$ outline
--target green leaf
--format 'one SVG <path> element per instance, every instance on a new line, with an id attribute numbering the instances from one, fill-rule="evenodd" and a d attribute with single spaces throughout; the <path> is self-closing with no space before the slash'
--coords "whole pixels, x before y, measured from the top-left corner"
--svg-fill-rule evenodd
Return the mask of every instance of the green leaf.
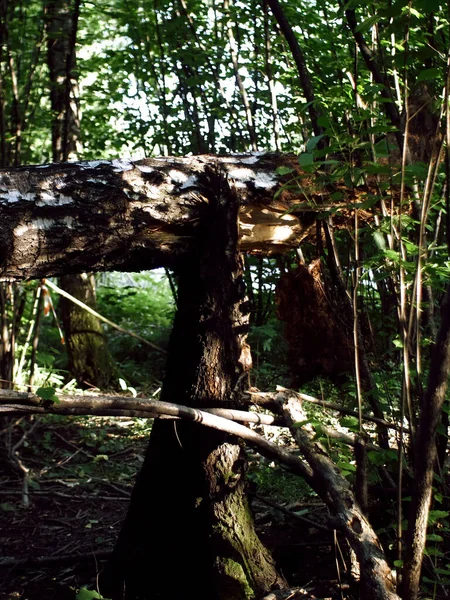
<path id="1" fill-rule="evenodd" d="M 41 399 L 46 400 L 54 401 L 55 393 L 56 391 L 54 387 L 41 387 L 36 390 L 36 395 L 40 397 Z"/>
<path id="2" fill-rule="evenodd" d="M 306 145 L 306 150 L 309 154 L 310 153 L 315 149 L 320 141 L 324 136 L 324 133 L 320 135 L 314 136 L 309 139 Z"/>
<path id="3" fill-rule="evenodd" d="M 379 249 L 384 250 L 386 249 L 386 243 L 385 236 L 379 231 L 374 231 L 373 233 L 373 237 L 376 245 Z"/>
<path id="4" fill-rule="evenodd" d="M 445 539 L 443 537 L 437 534 L 429 533 L 431 534 L 427 534 L 426 539 L 427 541 L 436 542 L 441 542 Z"/>
<path id="5" fill-rule="evenodd" d="M 302 166 L 307 166 L 313 164 L 314 160 L 314 158 L 313 154 L 308 153 L 304 153 L 299 156 L 298 161 L 299 165 Z"/>
<path id="6" fill-rule="evenodd" d="M 394 250 L 388 249 L 386 249 L 385 252 L 386 257 L 396 262 L 398 262 L 400 258 L 400 256 L 399 252 Z"/>
<path id="7" fill-rule="evenodd" d="M 380 19 L 379 15 L 375 15 L 370 17 L 361 23 L 355 28 L 355 32 L 362 32 L 366 31 L 371 28 L 374 24 L 378 22 Z"/>
<path id="8" fill-rule="evenodd" d="M 96 591 L 94 590 L 88 590 L 84 588 L 83 588 L 78 591 L 78 592 L 76 596 L 76 600 L 94 600 L 92 599 L 101 600 L 110 600 L 106 598 L 105 598 Z"/>
<path id="9" fill-rule="evenodd" d="M 338 467 L 343 470 L 352 472 L 356 472 L 356 466 L 350 463 L 346 462 L 340 462 L 340 460 L 337 464 Z"/>
<path id="10" fill-rule="evenodd" d="M 342 200 L 344 196 L 343 193 L 338 191 L 339 192 L 333 192 L 335 193 L 331 194 L 330 199 L 334 202 L 338 202 Z"/>
<path id="11" fill-rule="evenodd" d="M 294 173 L 294 169 L 285 166 L 281 166 L 276 169 L 276 173 L 281 176 L 287 175 L 293 173 Z"/>
<path id="12" fill-rule="evenodd" d="M 404 563 L 403 564 L 403 560 L 395 560 L 394 562 L 393 560 L 393 565 L 398 568 L 402 568 Z"/>
<path id="13" fill-rule="evenodd" d="M 421 19 L 423 15 L 420 13 L 415 9 L 411 6 L 409 8 L 410 13 L 417 18 Z"/>
<path id="14" fill-rule="evenodd" d="M 326 128 L 330 126 L 330 120 L 328 116 L 325 115 L 321 115 L 317 120 L 318 125 L 322 127 Z"/>
<path id="15" fill-rule="evenodd" d="M 437 548 L 433 547 L 428 548 L 427 546 L 424 550 L 424 554 L 428 556 L 435 556 L 440 557 L 444 556 L 443 552 Z"/>
<path id="16" fill-rule="evenodd" d="M 441 70 L 440 70 L 436 68 L 429 68 L 431 69 L 426 69 L 421 71 L 418 75 L 416 80 L 417 82 L 424 81 L 433 81 L 437 78 L 441 76 L 442 74 Z"/>
<path id="17" fill-rule="evenodd" d="M 428 520 L 428 524 L 431 525 L 435 524 L 438 521 L 449 516 L 449 512 L 448 511 L 436 510 L 431 510 L 429 511 Z"/>
<path id="18" fill-rule="evenodd" d="M 352 416 L 347 416 L 340 419 L 340 424 L 344 427 L 354 430 L 355 428 L 359 428 L 359 423 L 357 418 Z"/>
<path id="19" fill-rule="evenodd" d="M 386 462 L 383 454 L 384 453 L 373 450 L 367 452 L 367 456 L 369 460 L 373 465 L 378 466 L 382 466 Z"/>
<path id="20" fill-rule="evenodd" d="M 400 349 L 404 347 L 403 341 L 398 337 L 397 337 L 393 339 L 393 344 L 395 347 Z"/>
<path id="21" fill-rule="evenodd" d="M 4 511 L 5 512 L 12 512 L 16 510 L 16 509 L 12 504 L 5 502 L 7 503 L 0 503 L 0 509 Z"/>

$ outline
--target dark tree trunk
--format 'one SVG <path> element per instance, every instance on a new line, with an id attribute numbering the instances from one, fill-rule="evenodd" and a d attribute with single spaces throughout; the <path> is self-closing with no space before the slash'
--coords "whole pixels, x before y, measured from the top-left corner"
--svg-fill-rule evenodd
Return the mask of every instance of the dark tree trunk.
<path id="1" fill-rule="evenodd" d="M 103 593 L 117 599 L 173 598 L 195 600 L 244 600 L 285 583 L 276 571 L 273 561 L 256 536 L 245 490 L 245 459 L 236 440 L 221 432 L 205 429 L 195 423 L 155 422 L 145 461 L 133 492 L 130 508 L 113 555 Z M 235 404 L 246 377 L 250 359 L 249 349 L 245 341 L 248 323 L 248 314 L 242 275 L 242 260 L 237 252 L 238 232 L 238 202 L 226 180 L 211 172 L 210 176 L 215 195 L 208 196 L 209 204 L 199 235 L 199 245 L 179 273 L 179 306 L 170 343 L 167 373 L 163 390 L 163 399 L 200 407 Z"/>
<path id="2" fill-rule="evenodd" d="M 442 318 L 435 346 L 432 353 L 432 357 L 426 390 L 414 445 L 415 459 L 415 467 L 413 489 L 408 529 L 406 537 L 407 543 L 404 562 L 403 597 L 412 600 L 418 599 L 422 562 L 425 545 L 434 474 L 437 457 L 437 451 L 435 438 L 438 424 L 441 418 L 442 409 L 446 396 L 450 371 L 450 286 L 448 286 L 441 306 Z"/>
<path id="3" fill-rule="evenodd" d="M 53 116 L 52 123 L 52 143 L 53 161 L 58 162 L 77 159 L 79 154 L 77 146 L 80 132 L 80 125 L 78 91 L 78 80 L 76 68 L 76 55 L 75 48 L 80 4 L 80 0 L 49 0 L 47 4 L 46 16 L 47 46 L 47 60 L 51 85 L 50 92 L 50 99 Z"/>
<path id="4" fill-rule="evenodd" d="M 80 5 L 80 0 L 51 0 L 47 5 L 48 66 L 51 84 L 50 98 L 53 116 L 52 127 L 52 139 L 53 161 L 60 162 L 78 158 L 78 142 L 80 131 L 80 123 L 78 89 L 78 78 L 76 68 L 76 53 L 75 49 Z M 67 344 L 69 359 L 69 371 L 77 380 L 79 384 L 88 384 L 103 388 L 111 385 L 114 371 L 113 364 L 99 320 L 79 306 L 62 297 L 61 309 L 65 338 Z M 96 308 L 94 276 L 87 274 L 64 275 L 60 280 L 61 288 L 93 309 Z"/>

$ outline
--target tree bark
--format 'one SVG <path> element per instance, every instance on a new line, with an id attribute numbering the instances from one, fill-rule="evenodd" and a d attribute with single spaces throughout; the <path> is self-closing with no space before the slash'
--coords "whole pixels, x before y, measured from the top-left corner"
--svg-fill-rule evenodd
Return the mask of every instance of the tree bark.
<path id="1" fill-rule="evenodd" d="M 442 318 L 435 346 L 433 350 L 427 388 L 424 398 L 414 445 L 415 457 L 415 473 L 408 529 L 406 536 L 406 545 L 403 586 L 403 597 L 412 600 L 418 599 L 422 563 L 425 544 L 434 473 L 437 458 L 436 431 L 441 415 L 448 387 L 448 380 L 450 372 L 450 285 L 448 287 L 441 306 Z"/>
<path id="2" fill-rule="evenodd" d="M 51 109 L 53 114 L 52 123 L 52 150 L 54 163 L 78 158 L 78 141 L 80 133 L 80 118 L 78 94 L 78 78 L 76 68 L 76 53 L 75 49 L 80 5 L 80 0 L 48 0 L 46 8 L 47 57 L 51 87 L 50 92 Z"/>
<path id="3" fill-rule="evenodd" d="M 76 66 L 76 42 L 80 4 L 80 0 L 52 0 L 47 4 L 46 23 L 48 42 L 47 60 L 51 84 L 50 96 L 52 112 L 52 139 L 53 161 L 60 162 L 78 158 L 78 142 L 80 131 L 80 117 L 78 91 L 78 80 Z M 90 313 L 63 297 L 60 302 L 60 307 L 68 353 L 68 370 L 80 385 L 93 385 L 104 389 L 112 383 L 114 371 L 113 364 L 99 320 Z M 94 310 L 96 306 L 95 281 L 94 276 L 83 273 L 63 276 L 60 280 L 61 288 Z"/>
<path id="4" fill-rule="evenodd" d="M 137 161 L 94 161 L 19 168 L 0 171 L 0 279 L 13 280 L 44 277 L 89 271 L 121 270 L 136 271 L 179 264 L 196 246 L 197 233 L 204 213 L 207 209 L 210 184 L 204 172 L 211 165 L 223 174 L 234 188 L 240 205 L 239 218 L 240 223 L 239 250 L 269 254 L 296 247 L 301 239 L 307 235 L 314 219 L 307 212 L 300 218 L 285 211 L 304 198 L 297 189 L 274 196 L 287 179 L 276 173 L 277 168 L 288 165 L 295 170 L 297 161 L 294 156 L 260 154 L 225 157 L 199 156 L 186 158 L 148 159 Z"/>
<path id="5" fill-rule="evenodd" d="M 87 385 L 94 386 L 104 389 L 111 385 L 114 372 L 114 367 L 112 359 L 108 350 L 100 321 L 87 311 L 61 296 L 59 308 L 62 318 L 65 338 L 68 354 L 68 368 L 72 376 L 76 378 L 79 385 L 83 387 Z M 64 290 L 90 307 L 96 307 L 94 275 L 85 273 L 77 275 L 62 276 L 60 282 Z"/>
<path id="6" fill-rule="evenodd" d="M 130 507 L 107 573 L 103 593 L 115 599 L 167 598 L 167 581 L 171 582 L 170 595 L 181 600 L 246 600 L 286 583 L 277 573 L 272 558 L 256 536 L 245 490 L 245 460 L 240 447 L 226 434 L 191 423 L 155 422 L 148 451 L 132 495 Z M 238 236 L 238 198 L 224 177 L 211 169 L 207 209 L 198 234 L 199 243 L 195 253 L 179 272 L 179 305 L 170 342 L 167 372 L 162 394 L 163 400 L 177 399 L 181 403 L 194 407 L 229 406 L 236 403 L 249 365 L 249 350 L 245 341 L 248 325 L 248 313 L 242 274 L 242 261 L 237 252 Z"/>

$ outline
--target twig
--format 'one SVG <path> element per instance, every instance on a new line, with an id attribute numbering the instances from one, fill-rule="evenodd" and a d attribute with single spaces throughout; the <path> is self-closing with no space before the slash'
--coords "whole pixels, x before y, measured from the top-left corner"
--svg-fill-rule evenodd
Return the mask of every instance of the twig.
<path id="1" fill-rule="evenodd" d="M 53 428 L 52 434 L 54 434 L 55 435 L 65 443 L 74 449 L 77 450 L 77 453 L 81 453 L 88 457 L 89 458 L 93 460 L 94 456 L 81 448 L 80 449 L 77 445 L 65 438 L 54 429 Z"/>
<path id="2" fill-rule="evenodd" d="M 303 516 L 297 514 L 293 511 L 288 509 L 273 501 L 258 494 L 256 494 L 256 498 L 260 501 L 269 506 L 279 511 L 293 519 L 302 521 L 315 528 L 323 530 L 329 533 L 331 531 L 330 528 L 317 523 Z"/>
<path id="3" fill-rule="evenodd" d="M 96 560 L 106 560 L 110 558 L 112 551 L 100 551 L 98 552 L 91 552 L 84 554 L 74 554 L 59 556 L 45 556 L 36 558 L 32 557 L 22 558 L 24 559 L 6 558 L 0 559 L 0 567 L 34 567 L 53 566 L 86 562 L 93 559 Z"/>

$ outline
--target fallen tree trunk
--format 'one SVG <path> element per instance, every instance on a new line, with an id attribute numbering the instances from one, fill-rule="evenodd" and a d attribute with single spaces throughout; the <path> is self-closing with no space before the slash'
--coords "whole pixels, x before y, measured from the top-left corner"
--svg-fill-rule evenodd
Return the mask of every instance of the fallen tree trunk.
<path id="1" fill-rule="evenodd" d="M 297 216 L 287 213 L 293 204 L 305 199 L 297 188 L 295 195 L 285 192 L 274 201 L 274 195 L 287 180 L 276 171 L 281 167 L 293 170 L 298 169 L 296 156 L 256 154 L 223 157 L 199 156 L 183 158 L 153 158 L 133 162 L 124 160 L 79 162 L 16 168 L 0 171 L 0 279 L 9 280 L 36 278 L 87 271 L 125 270 L 132 271 L 177 265 L 196 245 L 199 226 L 208 203 L 208 191 L 220 185 L 221 178 L 225 177 L 234 189 L 239 203 L 239 250 L 269 254 L 297 246 L 303 234 L 311 225 L 311 218 L 305 216 L 303 225 Z"/>

